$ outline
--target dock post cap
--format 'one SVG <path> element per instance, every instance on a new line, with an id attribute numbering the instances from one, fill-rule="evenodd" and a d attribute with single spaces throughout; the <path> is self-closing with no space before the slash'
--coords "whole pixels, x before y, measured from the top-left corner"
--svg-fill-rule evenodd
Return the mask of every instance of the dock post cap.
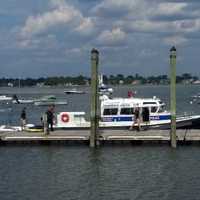
<path id="1" fill-rule="evenodd" d="M 94 47 L 91 51 L 91 54 L 97 54 L 98 56 L 99 52 L 97 49 L 95 49 Z"/>
<path id="2" fill-rule="evenodd" d="M 96 49 L 94 47 L 91 51 L 91 59 L 93 60 L 97 60 L 98 63 L 99 55 L 99 51 Z"/>
<path id="3" fill-rule="evenodd" d="M 170 49 L 170 53 L 171 52 L 177 51 L 176 50 L 175 46 L 171 46 L 173 47 Z"/>

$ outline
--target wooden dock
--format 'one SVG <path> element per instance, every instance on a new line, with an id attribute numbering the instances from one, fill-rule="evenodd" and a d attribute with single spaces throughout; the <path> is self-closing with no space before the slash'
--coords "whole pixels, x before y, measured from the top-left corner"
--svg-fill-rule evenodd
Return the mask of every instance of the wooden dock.
<path id="1" fill-rule="evenodd" d="M 28 142 L 47 141 L 89 141 L 90 137 L 90 130 L 70 130 L 64 131 L 66 130 L 56 131 L 52 132 L 48 135 L 46 135 L 42 132 L 13 132 L 1 133 L 0 136 L 1 143 L 12 142 L 23 142 L 30 141 Z M 128 141 L 153 142 L 170 142 L 170 130 L 149 130 L 141 131 L 119 130 L 100 130 L 99 135 L 97 138 L 100 144 L 101 142 L 105 143 L 111 141 Z M 191 129 L 193 130 L 177 130 L 176 134 L 177 136 L 177 142 L 187 143 L 188 142 L 200 142 L 200 130 Z"/>

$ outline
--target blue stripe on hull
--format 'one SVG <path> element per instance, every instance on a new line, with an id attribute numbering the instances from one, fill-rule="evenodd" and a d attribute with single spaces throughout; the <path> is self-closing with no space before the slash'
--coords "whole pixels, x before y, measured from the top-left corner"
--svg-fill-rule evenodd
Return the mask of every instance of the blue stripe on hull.
<path id="1" fill-rule="evenodd" d="M 129 121 L 133 121 L 133 117 L 103 117 L 102 121 L 105 122 L 114 122 Z"/>
<path id="2" fill-rule="evenodd" d="M 169 115 L 162 115 L 160 116 L 150 116 L 150 120 L 167 120 L 171 119 L 171 116 Z"/>
<path id="3" fill-rule="evenodd" d="M 133 118 L 135 117 L 127 116 L 119 116 L 115 117 L 103 117 L 102 120 L 104 122 L 119 122 L 126 121 L 124 122 L 133 121 Z M 150 120 L 167 120 L 171 119 L 171 116 L 169 115 L 162 115 L 160 116 L 150 116 Z"/>

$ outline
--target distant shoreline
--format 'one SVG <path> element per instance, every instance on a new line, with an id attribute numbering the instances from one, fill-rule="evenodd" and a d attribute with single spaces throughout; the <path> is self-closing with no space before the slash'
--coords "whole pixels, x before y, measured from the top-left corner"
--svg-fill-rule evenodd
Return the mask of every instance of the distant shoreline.
<path id="1" fill-rule="evenodd" d="M 38 78 L 27 78 L 23 79 L 17 78 L 0 78 L 0 87 L 31 87 L 35 86 L 40 87 L 49 87 L 53 86 L 62 87 L 73 86 L 71 87 L 82 86 L 89 86 L 90 84 L 91 79 L 88 77 L 84 77 L 86 76 L 78 75 L 80 76 L 69 77 L 71 76 L 50 77 L 42 78 L 44 77 Z M 138 74 L 125 76 L 121 74 L 117 74 L 119 75 L 110 75 L 108 76 L 104 75 L 103 78 L 103 82 L 108 85 L 129 85 L 133 86 L 138 85 L 169 85 L 170 83 L 170 78 L 166 75 L 151 76 L 145 77 Z M 192 75 L 188 73 L 185 73 L 181 75 L 176 76 L 177 84 L 183 84 L 187 85 L 192 84 L 200 84 L 200 82 L 199 77 L 195 76 Z"/>

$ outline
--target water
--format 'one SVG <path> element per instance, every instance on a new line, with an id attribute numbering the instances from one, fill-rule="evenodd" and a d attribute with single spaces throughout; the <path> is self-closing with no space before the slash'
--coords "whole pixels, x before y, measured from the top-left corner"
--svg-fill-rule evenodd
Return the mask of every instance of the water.
<path id="1" fill-rule="evenodd" d="M 95 200 L 106 200 L 110 199 L 117 200 L 147 200 L 151 199 L 158 200 L 162 199 L 165 200 L 177 199 L 188 200 L 198 200 L 200 195 L 199 184 L 200 186 L 200 165 L 199 146 L 180 146 L 175 151 L 166 145 L 150 145 L 134 146 L 130 144 L 123 144 L 105 145 L 95 150 L 89 149 L 87 145 L 83 144 L 78 145 L 72 144 L 28 145 L 0 145 L 0 161 L 1 165 L 0 170 L 0 194 L 1 200 L 33 200 L 38 199 L 47 200 Z M 20 95 L 29 97 L 34 95 L 45 94 L 55 94 L 61 98 L 66 98 L 70 102 L 68 106 L 55 108 L 59 111 L 63 109 L 68 110 L 84 110 L 89 111 L 89 95 L 71 96 L 64 95 L 61 87 L 60 89 L 24 89 Z M 199 86 L 178 86 L 178 113 L 189 112 L 200 113 L 198 105 L 189 104 L 189 96 L 198 92 Z M 155 95 L 162 98 L 166 103 L 168 100 L 169 87 L 163 86 L 140 86 L 135 88 L 138 92 L 138 96 L 151 96 Z M 47 108 L 34 107 L 28 106 L 27 111 L 30 119 L 37 120 L 36 113 L 40 113 Z M 126 96 L 129 87 L 114 88 L 120 96 Z M 22 105 L 17 105 L 13 110 L 13 124 L 19 113 Z M 17 91 L 2 88 L 0 93 L 11 94 Z M 2 122 L 6 117 L 0 113 Z M 89 88 L 82 88 L 86 90 Z"/>
<path id="2" fill-rule="evenodd" d="M 121 146 L 117 145 L 105 146 L 96 150 L 91 150 L 86 146 L 77 146 L 52 145 L 48 146 L 5 146 L 0 148 L 1 157 L 0 158 L 1 165 L 0 172 L 1 177 L 0 184 L 0 194 L 2 200 L 24 200 L 26 199 L 31 200 L 40 199 L 47 200 L 61 200 L 65 199 L 70 200 L 80 199 L 89 200 L 105 200 L 110 199 L 121 200 L 138 199 L 143 200 L 147 199 L 164 200 L 178 199 L 187 200 L 199 199 L 200 192 L 199 189 L 200 177 L 199 168 L 200 166 L 199 147 L 187 146 L 189 147 L 180 147 L 176 150 L 172 150 L 166 146 L 137 146 L 125 145 Z"/>

